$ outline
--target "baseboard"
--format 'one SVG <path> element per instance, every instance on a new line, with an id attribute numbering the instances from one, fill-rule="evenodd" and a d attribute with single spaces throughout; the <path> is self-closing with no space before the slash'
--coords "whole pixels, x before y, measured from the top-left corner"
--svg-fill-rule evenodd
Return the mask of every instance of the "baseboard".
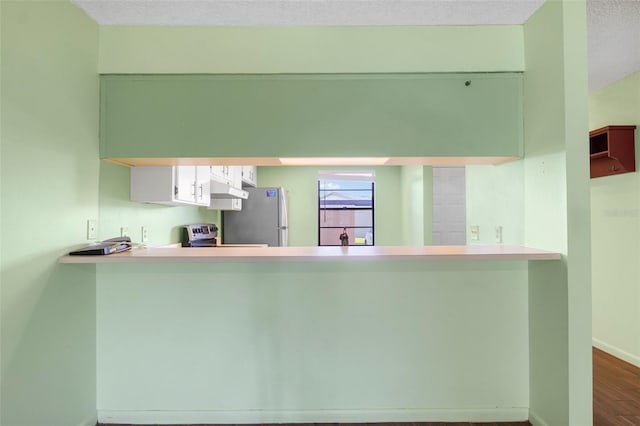
<path id="1" fill-rule="evenodd" d="M 529 413 L 529 422 L 530 422 L 532 426 L 550 426 L 546 423 L 542 417 L 538 416 L 534 411 L 530 410 Z"/>
<path id="2" fill-rule="evenodd" d="M 427 422 L 507 422 L 526 421 L 530 415 L 527 407 L 513 407 L 515 408 L 458 409 L 418 409 L 372 410 L 297 410 L 293 411 L 275 410 L 204 411 L 134 411 L 98 410 L 98 419 L 100 423 L 131 424 L 215 424 L 247 424 L 270 423 L 324 423 Z"/>
<path id="3" fill-rule="evenodd" d="M 606 343 L 596 338 L 592 338 L 592 342 L 593 346 L 606 352 L 616 357 L 634 365 L 640 368 L 640 357 L 625 351 L 612 345 Z"/>

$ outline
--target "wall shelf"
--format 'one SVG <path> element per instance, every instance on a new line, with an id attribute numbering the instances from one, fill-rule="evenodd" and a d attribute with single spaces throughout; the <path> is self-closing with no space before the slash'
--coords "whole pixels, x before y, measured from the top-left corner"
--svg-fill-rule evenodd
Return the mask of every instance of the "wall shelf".
<path id="1" fill-rule="evenodd" d="M 622 126 L 612 125 L 600 128 L 589 132 L 590 168 L 590 177 L 594 178 L 624 173 L 633 172 L 636 170 L 635 160 L 634 133 L 636 126 L 632 125 Z"/>

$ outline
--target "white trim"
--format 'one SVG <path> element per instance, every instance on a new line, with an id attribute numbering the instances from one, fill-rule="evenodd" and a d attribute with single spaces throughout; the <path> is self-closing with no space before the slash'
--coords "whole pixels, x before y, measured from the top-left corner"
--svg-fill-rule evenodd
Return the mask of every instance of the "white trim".
<path id="1" fill-rule="evenodd" d="M 479 422 L 526 421 L 529 415 L 529 410 L 525 407 L 507 408 L 447 409 L 403 409 L 381 410 L 249 410 L 227 411 L 138 411 L 98 410 L 98 420 L 102 423 L 157 424 L 195 424 L 212 423 L 216 424 L 297 423 L 337 423 L 372 422 L 458 422 L 462 421 Z"/>
<path id="2" fill-rule="evenodd" d="M 87 417 L 77 424 L 76 426 L 95 426 L 98 422 L 97 413 L 96 413 Z"/>
<path id="3" fill-rule="evenodd" d="M 606 343 L 596 338 L 592 338 L 593 347 L 594 346 L 616 357 L 634 365 L 640 368 L 640 356 L 632 354 L 612 345 Z"/>
<path id="4" fill-rule="evenodd" d="M 532 425 L 533 426 L 550 426 L 541 418 L 543 417 L 538 416 L 534 411 L 530 410 L 529 413 L 529 421 Z"/>

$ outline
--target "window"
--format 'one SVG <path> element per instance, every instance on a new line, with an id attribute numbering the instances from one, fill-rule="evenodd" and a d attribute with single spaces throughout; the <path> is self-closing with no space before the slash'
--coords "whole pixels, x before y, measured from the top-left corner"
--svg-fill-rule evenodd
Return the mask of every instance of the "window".
<path id="1" fill-rule="evenodd" d="M 348 236 L 348 245 L 374 245 L 374 173 L 370 171 L 342 171 L 338 172 L 319 172 L 318 181 L 318 216 L 319 220 L 318 233 L 319 246 L 341 246 L 341 235 L 345 229 Z"/>

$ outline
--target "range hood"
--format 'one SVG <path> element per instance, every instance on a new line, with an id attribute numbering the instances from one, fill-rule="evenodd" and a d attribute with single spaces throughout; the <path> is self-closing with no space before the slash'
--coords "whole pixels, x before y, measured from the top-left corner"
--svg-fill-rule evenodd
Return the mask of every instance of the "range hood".
<path id="1" fill-rule="evenodd" d="M 232 199 L 230 198 L 247 199 L 248 197 L 248 192 L 227 183 L 220 182 L 215 180 L 210 180 L 210 194 L 211 198 L 216 199 Z"/>

